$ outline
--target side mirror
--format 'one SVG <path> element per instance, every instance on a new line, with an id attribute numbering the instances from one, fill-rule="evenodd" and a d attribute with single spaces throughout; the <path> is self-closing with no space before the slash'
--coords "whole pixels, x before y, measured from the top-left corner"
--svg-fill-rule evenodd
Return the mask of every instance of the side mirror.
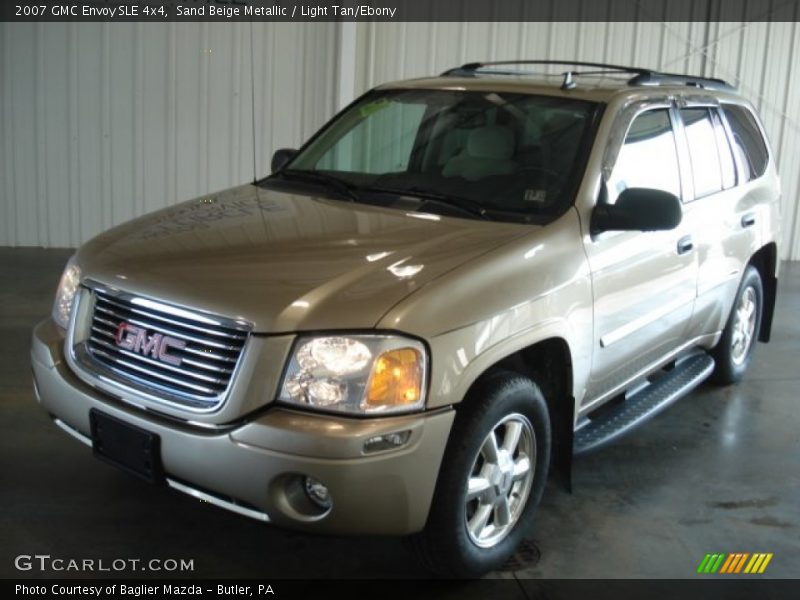
<path id="1" fill-rule="evenodd" d="M 628 231 L 649 231 L 670 230 L 676 228 L 680 224 L 682 217 L 681 201 L 673 194 L 660 190 L 644 188 L 630 188 L 623 191 L 619 196 L 615 204 L 599 203 L 593 211 L 590 226 L 592 234 L 615 230 Z"/>
<path id="2" fill-rule="evenodd" d="M 298 150 L 287 148 L 281 148 L 274 152 L 271 162 L 271 172 L 274 173 L 278 171 L 296 156 Z"/>

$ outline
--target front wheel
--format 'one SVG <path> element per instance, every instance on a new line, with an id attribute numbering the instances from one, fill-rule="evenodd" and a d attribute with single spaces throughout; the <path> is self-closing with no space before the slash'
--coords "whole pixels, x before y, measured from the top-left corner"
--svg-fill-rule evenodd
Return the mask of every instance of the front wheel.
<path id="1" fill-rule="evenodd" d="M 459 407 L 442 464 L 439 480 L 425 530 L 410 540 L 426 567 L 443 576 L 472 577 L 500 567 L 512 554 L 530 527 L 534 511 L 542 495 L 549 465 L 551 433 L 547 406 L 538 386 L 528 378 L 508 373 L 498 373 L 478 383 Z"/>
<path id="2" fill-rule="evenodd" d="M 716 364 L 712 379 L 716 383 L 722 385 L 737 383 L 741 380 L 750 363 L 761 325 L 763 306 L 763 286 L 758 270 L 748 265 L 736 296 L 732 310 L 720 340 L 712 352 Z"/>

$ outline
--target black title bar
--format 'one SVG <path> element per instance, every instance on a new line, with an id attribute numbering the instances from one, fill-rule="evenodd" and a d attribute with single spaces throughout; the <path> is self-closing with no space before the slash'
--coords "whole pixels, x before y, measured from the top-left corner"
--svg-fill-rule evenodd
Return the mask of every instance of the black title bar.
<path id="1" fill-rule="evenodd" d="M 481 600 L 486 599 L 509 600 L 570 600 L 581 598 L 596 600 L 619 600 L 623 598 L 646 598 L 650 600 L 705 600 L 723 598 L 731 600 L 765 598 L 772 600 L 795 599 L 800 589 L 797 580 L 767 580 L 757 577 L 712 577 L 678 580 L 550 580 L 524 579 L 456 580 L 345 580 L 225 579 L 221 580 L 191 579 L 176 580 L 114 579 L 6 580 L 0 589 L 4 597 L 69 599 L 90 598 L 100 599 L 117 598 L 162 600 L 176 597 L 278 600 L 348 597 L 387 600 L 424 600 L 430 598 L 445 600 Z"/>
<path id="2" fill-rule="evenodd" d="M 303 2 L 291 0 L 190 0 L 160 2 L 148 0 L 142 2 L 109 0 L 16 2 L 0 2 L 0 21 L 11 22 L 63 21 L 90 22 L 167 22 L 196 21 L 214 22 L 253 21 L 304 22 L 325 21 L 382 21 L 411 22 L 415 21 L 546 22 L 571 21 L 641 21 L 660 22 L 683 21 L 778 21 L 791 22 L 800 19 L 797 0 L 370 0 L 322 0 Z"/>

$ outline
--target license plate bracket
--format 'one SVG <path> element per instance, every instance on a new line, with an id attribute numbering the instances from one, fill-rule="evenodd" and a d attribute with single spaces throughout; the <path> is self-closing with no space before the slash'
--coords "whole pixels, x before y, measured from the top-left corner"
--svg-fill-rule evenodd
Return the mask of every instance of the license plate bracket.
<path id="1" fill-rule="evenodd" d="M 164 484 L 164 476 L 161 460 L 159 436 L 122 420 L 92 408 L 89 413 L 94 455 L 98 458 L 152 484 Z"/>

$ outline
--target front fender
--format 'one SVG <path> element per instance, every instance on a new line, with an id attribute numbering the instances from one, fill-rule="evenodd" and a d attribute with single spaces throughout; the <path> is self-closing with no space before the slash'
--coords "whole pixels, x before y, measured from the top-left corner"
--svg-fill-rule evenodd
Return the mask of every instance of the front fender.
<path id="1" fill-rule="evenodd" d="M 459 403 L 476 379 L 493 365 L 518 351 L 545 340 L 559 338 L 566 342 L 572 357 L 572 395 L 578 403 L 583 399 L 592 359 L 592 294 L 590 274 L 583 248 L 579 220 L 575 211 L 571 210 L 550 225 L 533 228 L 529 234 L 518 238 L 422 287 L 386 314 L 379 324 L 381 328 L 402 330 L 427 340 L 431 348 L 431 374 L 428 406 L 432 408 Z"/>

